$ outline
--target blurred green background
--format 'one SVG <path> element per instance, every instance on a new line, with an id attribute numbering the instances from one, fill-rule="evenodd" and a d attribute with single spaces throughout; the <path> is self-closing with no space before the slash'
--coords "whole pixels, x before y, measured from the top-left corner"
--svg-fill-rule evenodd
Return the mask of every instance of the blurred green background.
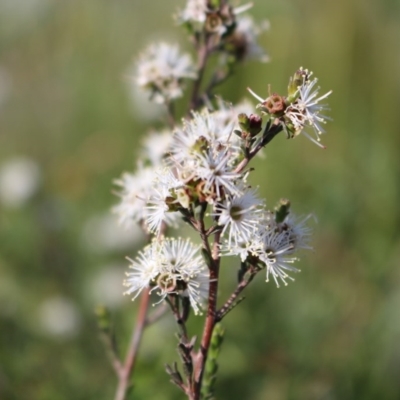
<path id="1" fill-rule="evenodd" d="M 127 266 L 126 255 L 133 257 L 143 242 L 136 233 L 120 230 L 109 210 L 117 201 L 112 182 L 125 170 L 132 170 L 140 139 L 151 128 L 160 127 L 159 109 L 138 102 L 127 77 L 135 54 L 151 41 L 168 38 L 190 48 L 179 28 L 170 17 L 184 1 L 148 2 L 136 0 L 0 0 L 0 398 L 9 400 L 112 399 L 116 381 L 99 337 L 93 310 L 99 302 L 110 306 L 122 352 L 124 353 L 138 305 L 121 295 L 121 283 Z M 399 160 L 400 134 L 400 2 L 396 0 L 300 0 L 256 1 L 252 14 L 258 19 L 269 18 L 272 29 L 260 39 L 273 60 L 269 64 L 249 63 L 239 69 L 234 79 L 220 89 L 226 100 L 237 101 L 245 97 L 247 85 L 261 95 L 266 95 L 269 82 L 273 91 L 284 93 L 289 76 L 301 65 L 314 71 L 324 92 L 333 89 L 330 101 L 332 121 L 327 126 L 328 134 L 322 138 L 328 150 L 322 150 L 302 136 L 290 142 L 280 135 L 266 148 L 264 159 L 257 158 L 252 182 L 260 185 L 270 207 L 281 197 L 290 198 L 296 213 L 316 213 L 314 252 L 302 256 L 300 275 L 292 285 L 278 289 L 260 275 L 246 293 L 247 300 L 225 319 L 226 337 L 220 358 L 220 373 L 217 385 L 217 399 L 285 400 L 290 399 L 400 399 L 400 210 Z M 174 323 L 169 316 L 147 330 L 135 375 L 136 385 L 131 399 L 184 399 L 183 395 L 169 383 L 163 364 L 177 359 Z M 235 281 L 228 265 L 221 295 L 226 298 Z"/>

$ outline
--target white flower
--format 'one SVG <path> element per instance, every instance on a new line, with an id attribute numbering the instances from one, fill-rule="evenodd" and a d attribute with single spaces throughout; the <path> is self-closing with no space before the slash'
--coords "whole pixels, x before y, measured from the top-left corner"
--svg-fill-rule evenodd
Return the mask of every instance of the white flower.
<path id="1" fill-rule="evenodd" d="M 121 178 L 115 181 L 115 184 L 121 187 L 121 191 L 117 194 L 120 196 L 121 200 L 119 204 L 113 208 L 113 212 L 119 215 L 119 222 L 128 226 L 133 222 L 141 222 L 146 216 L 145 204 L 147 199 L 153 191 L 153 187 L 152 183 L 155 177 L 156 170 L 152 167 L 143 167 L 139 165 L 136 174 L 124 173 Z"/>
<path id="2" fill-rule="evenodd" d="M 199 246 L 195 246 L 187 239 L 177 238 L 179 239 L 166 239 L 161 243 L 162 263 L 162 274 L 165 276 L 159 278 L 158 287 L 160 290 L 160 294 L 163 298 L 170 293 L 176 293 L 189 298 L 192 307 L 197 315 L 204 301 L 208 297 L 209 283 L 209 273 L 202 257 L 199 253 Z M 165 287 L 161 287 L 161 282 L 165 279 L 165 282 L 175 282 L 175 288 Z"/>
<path id="3" fill-rule="evenodd" d="M 297 258 L 292 256 L 293 250 L 293 244 L 288 239 L 288 235 L 284 232 L 278 232 L 275 230 L 268 230 L 263 236 L 263 249 L 258 255 L 260 260 L 266 264 L 266 280 L 269 281 L 269 277 L 271 274 L 278 288 L 279 286 L 279 278 L 286 286 L 287 284 L 286 279 L 295 280 L 287 274 L 287 271 L 294 272 L 299 272 L 299 270 L 291 265 L 298 260 Z"/>
<path id="4" fill-rule="evenodd" d="M 182 127 L 178 127 L 174 132 L 174 137 L 171 146 L 171 156 L 174 161 L 179 163 L 183 162 L 187 164 L 189 160 L 193 159 L 193 155 L 198 153 L 199 141 L 204 139 L 209 143 L 219 143 L 223 145 L 227 145 L 232 137 L 233 133 L 234 121 L 221 116 L 219 112 L 212 113 L 205 109 L 200 112 L 193 112 L 191 120 L 184 121 Z"/>
<path id="5" fill-rule="evenodd" d="M 262 251 L 263 245 L 262 241 L 260 236 L 255 235 L 248 241 L 241 241 L 233 242 L 229 244 L 228 240 L 222 240 L 220 247 L 220 254 L 224 256 L 239 256 L 242 262 L 243 262 L 247 259 L 249 255 L 256 256 Z"/>
<path id="6" fill-rule="evenodd" d="M 37 324 L 44 334 L 62 339 L 67 339 L 76 336 L 79 332 L 81 325 L 81 316 L 78 309 L 71 299 L 60 296 L 54 296 L 46 298 L 39 306 L 38 311 Z"/>
<path id="7" fill-rule="evenodd" d="M 307 221 L 312 217 L 312 215 L 308 215 L 304 217 L 297 217 L 290 213 L 280 225 L 279 223 L 279 229 L 287 234 L 288 240 L 293 246 L 293 250 L 304 249 L 308 250 L 312 250 L 313 248 L 310 244 L 310 240 L 312 232 L 312 228 L 307 225 Z"/>
<path id="8" fill-rule="evenodd" d="M 328 97 L 333 92 L 330 91 L 321 96 L 318 97 L 320 88 L 315 86 L 318 80 L 316 78 L 312 80 L 309 79 L 312 74 L 305 70 L 306 75 L 305 76 L 302 85 L 298 87 L 298 98 L 286 108 L 285 113 L 293 125 L 295 130 L 295 136 L 302 133 L 319 146 L 324 148 L 324 146 L 319 143 L 321 134 L 325 132 L 322 126 L 330 118 L 321 113 L 329 109 L 326 104 L 320 104 L 320 102 Z M 309 135 L 305 130 L 307 128 L 311 128 L 314 132 L 316 136 L 316 140 Z"/>
<path id="9" fill-rule="evenodd" d="M 229 149 L 215 150 L 211 148 L 204 153 L 198 153 L 197 155 L 198 163 L 196 175 L 199 178 L 204 181 L 204 192 L 212 194 L 216 193 L 217 199 L 221 199 L 224 194 L 236 195 L 240 194 L 240 189 L 235 182 L 241 177 L 241 174 L 235 173 L 231 164 L 233 157 Z"/>
<path id="10" fill-rule="evenodd" d="M 0 202 L 5 206 L 12 208 L 17 208 L 23 206 L 37 191 L 40 185 L 41 175 L 39 167 L 35 161 L 24 157 L 16 157 L 2 164 L 0 168 Z"/>
<path id="11" fill-rule="evenodd" d="M 218 111 L 211 113 L 204 109 L 201 113 L 194 112 L 192 120 L 184 121 L 183 126 L 175 131 L 174 137 L 171 147 L 171 154 L 167 162 L 175 167 L 182 179 L 198 181 L 207 199 L 210 203 L 214 201 L 215 197 L 222 198 L 224 194 L 240 194 L 236 182 L 242 175 L 234 172 L 235 167 L 242 158 L 242 151 L 238 143 L 232 139 L 234 135 L 232 132 L 234 124 L 233 118 L 227 118 L 225 111 L 222 113 Z"/>
<path id="12" fill-rule="evenodd" d="M 243 113 L 248 115 L 254 113 L 254 106 L 249 100 L 243 100 L 239 103 L 233 105 L 219 98 L 218 97 L 217 102 L 218 108 L 212 112 L 216 127 L 218 127 L 218 132 L 221 132 L 216 139 L 217 140 L 223 143 L 230 143 L 230 146 L 236 150 L 238 155 L 242 153 L 241 146 L 244 143 L 240 137 L 233 133 L 234 130 L 241 130 L 239 124 L 238 115 Z"/>
<path id="13" fill-rule="evenodd" d="M 152 182 L 152 190 L 146 201 L 145 212 L 145 221 L 147 226 L 151 232 L 159 233 L 163 223 L 169 226 L 177 227 L 180 219 L 180 212 L 171 212 L 168 202 L 177 202 L 172 199 L 174 199 L 175 195 L 174 191 L 182 187 L 182 182 L 175 177 L 169 168 L 165 168 L 156 172 L 155 177 Z"/>
<path id="14" fill-rule="evenodd" d="M 178 20 L 182 23 L 187 23 L 204 24 L 207 18 L 207 14 L 218 11 L 214 9 L 209 9 L 207 0 L 187 0 L 186 7 L 178 13 Z M 240 14 L 248 10 L 252 7 L 252 3 L 248 3 L 246 4 L 235 8 L 231 10 L 233 16 Z M 221 30 L 221 35 L 226 30 Z"/>
<path id="15" fill-rule="evenodd" d="M 184 9 L 179 13 L 178 17 L 181 22 L 193 22 L 201 24 L 205 22 L 208 9 L 207 4 L 207 0 L 188 0 Z"/>
<path id="16" fill-rule="evenodd" d="M 158 44 L 153 44 L 146 49 L 141 55 L 138 61 L 137 66 L 136 82 L 138 86 L 146 90 L 154 101 L 158 103 L 164 103 L 182 96 L 183 83 L 182 82 L 183 78 L 195 79 L 197 74 L 191 60 L 190 56 L 187 54 L 180 55 L 178 45 L 170 45 L 166 43 L 160 43 Z"/>
<path id="17" fill-rule="evenodd" d="M 199 247 L 194 246 L 189 240 L 168 238 L 160 241 L 154 241 L 143 250 L 135 260 L 131 260 L 131 266 L 129 267 L 135 271 L 127 274 L 127 278 L 123 284 L 129 288 L 124 294 L 134 295 L 134 300 L 144 288 L 150 288 L 161 298 L 160 301 L 173 294 L 189 298 L 190 303 L 196 314 L 199 314 L 203 303 L 208 294 L 209 282 L 209 272 L 202 258 L 198 253 Z"/>
<path id="18" fill-rule="evenodd" d="M 160 271 L 158 243 L 154 240 L 151 244 L 146 246 L 143 251 L 139 251 L 138 255 L 135 260 L 127 258 L 131 263 L 129 268 L 133 270 L 133 272 L 126 273 L 127 279 L 124 280 L 123 285 L 129 288 L 124 293 L 124 295 L 133 295 L 132 300 L 135 300 L 142 290 L 149 287 L 150 283 L 156 278 Z"/>
<path id="19" fill-rule="evenodd" d="M 124 173 L 120 179 L 114 182 L 122 188 L 121 192 L 117 194 L 121 197 L 121 202 L 112 209 L 119 217 L 120 223 L 124 224 L 128 226 L 133 222 L 139 223 L 144 221 L 150 230 L 158 233 L 163 222 L 167 225 L 176 227 L 180 217 L 179 212 L 170 212 L 165 200 L 172 194 L 172 190 L 179 188 L 182 185 L 180 181 L 174 177 L 171 171 L 165 168 L 159 169 L 148 167 L 139 167 L 136 174 Z"/>
<path id="20" fill-rule="evenodd" d="M 143 158 L 148 160 L 155 166 L 160 166 L 163 160 L 166 156 L 173 139 L 173 135 L 171 131 L 167 129 L 157 132 L 151 132 L 145 136 L 142 142 L 144 148 L 143 152 L 144 154 Z"/>
<path id="21" fill-rule="evenodd" d="M 249 242 L 254 232 L 258 229 L 262 219 L 262 213 L 264 212 L 263 203 L 256 195 L 256 190 L 252 189 L 249 189 L 243 193 L 237 196 L 227 196 L 223 202 L 216 205 L 215 212 L 211 215 L 219 216 L 218 224 L 223 226 L 222 235 L 224 236 L 227 231 L 228 233 L 228 238 L 227 245 L 231 248 L 239 245 L 239 249 L 243 249 L 243 243 Z"/>

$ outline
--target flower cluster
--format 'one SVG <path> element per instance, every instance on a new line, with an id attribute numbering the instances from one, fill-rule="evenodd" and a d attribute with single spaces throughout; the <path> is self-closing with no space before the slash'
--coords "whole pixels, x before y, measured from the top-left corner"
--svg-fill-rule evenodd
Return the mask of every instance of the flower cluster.
<path id="1" fill-rule="evenodd" d="M 122 186 L 121 203 L 115 208 L 123 220 L 132 219 L 143 222 L 149 231 L 160 237 L 166 226 L 176 226 L 178 221 L 183 219 L 194 225 L 196 207 L 200 205 L 208 205 L 213 209 L 210 213 L 215 225 L 215 229 L 221 232 L 220 256 L 231 255 L 239 256 L 242 262 L 250 262 L 266 269 L 267 281 L 271 275 L 278 287 L 281 280 L 285 285 L 291 278 L 287 273 L 299 271 L 291 265 L 298 260 L 294 254 L 299 249 L 310 249 L 308 241 L 311 232 L 306 223 L 307 219 L 297 219 L 288 212 L 279 220 L 274 213 L 266 208 L 263 200 L 259 198 L 257 189 L 251 187 L 246 183 L 247 173 L 240 168 L 240 163 L 245 157 L 247 139 L 245 135 L 238 135 L 237 129 L 239 125 L 231 116 L 232 110 L 221 107 L 213 112 L 204 109 L 200 112 L 192 112 L 192 119 L 186 120 L 173 130 L 172 139 L 164 143 L 164 157 L 146 157 L 156 159 L 156 165 L 140 169 L 136 175 L 125 174 L 117 183 Z M 158 286 L 161 294 L 170 293 L 159 288 L 156 277 L 163 276 L 157 268 L 165 264 L 160 259 L 161 249 L 173 242 L 164 239 L 161 245 L 155 242 L 140 254 L 139 261 L 133 262 L 133 267 L 135 271 L 127 282 L 130 288 L 127 292 L 136 296 L 146 285 Z M 193 258 L 193 247 L 178 245 L 180 257 Z M 186 279 L 189 286 L 192 275 L 188 274 Z M 194 274 L 195 280 L 193 284 L 197 285 L 196 280 L 199 275 Z M 241 106 L 236 111 L 243 110 L 247 106 Z M 161 154 L 159 148 L 156 153 Z"/>
<path id="2" fill-rule="evenodd" d="M 249 10 L 253 5 L 250 3 L 234 8 L 223 2 L 209 2 L 206 0 L 189 0 L 185 8 L 178 13 L 178 21 L 187 26 L 191 32 L 200 32 L 204 30 L 210 35 L 214 35 L 213 40 L 216 45 L 215 49 L 220 49 L 228 55 L 233 56 L 233 61 L 243 61 L 253 59 L 265 62 L 270 59 L 265 52 L 257 43 L 258 36 L 263 32 L 269 29 L 269 23 L 265 20 L 258 25 L 251 16 L 243 13 Z"/>
<path id="3" fill-rule="evenodd" d="M 320 104 L 321 101 L 326 99 L 332 92 L 332 90 L 319 97 L 319 87 L 315 87 L 318 80 L 315 78 L 311 80 L 312 72 L 300 68 L 290 80 L 288 90 L 288 97 L 273 94 L 265 99 L 259 96 L 250 89 L 247 90 L 260 102 L 258 106 L 261 110 L 275 118 L 279 118 L 289 138 L 295 137 L 302 133 L 321 148 L 325 147 L 319 143 L 321 134 L 325 132 L 322 125 L 326 123 L 329 118 L 323 113 L 330 108 L 325 104 Z M 311 128 L 316 136 L 316 140 L 308 134 L 307 128 Z"/>
<path id="4" fill-rule="evenodd" d="M 300 249 L 313 249 L 309 244 L 309 240 L 311 235 L 311 230 L 306 224 L 309 217 L 299 219 L 288 212 L 282 222 L 278 222 L 279 220 L 278 213 L 274 213 L 263 208 L 256 219 L 252 218 L 256 223 L 250 224 L 251 228 L 247 230 L 244 234 L 238 236 L 236 241 L 231 241 L 231 237 L 222 244 L 221 251 L 226 255 L 233 255 L 240 256 L 242 262 L 249 261 L 253 263 L 257 263 L 266 268 L 266 280 L 269 281 L 269 277 L 272 276 L 277 286 L 280 287 L 279 280 L 287 285 L 286 279 L 294 280 L 287 272 L 300 272 L 292 264 L 299 260 L 294 254 Z M 248 209 L 238 207 L 236 212 L 244 215 Z M 242 225 L 244 222 L 245 218 L 243 218 Z M 247 221 L 252 220 L 249 217 Z"/>
<path id="5" fill-rule="evenodd" d="M 197 314 L 209 293 L 210 273 L 223 256 L 236 256 L 242 269 L 255 270 L 266 269 L 266 281 L 272 278 L 278 287 L 294 278 L 290 275 L 299 271 L 293 264 L 298 260 L 297 253 L 300 249 L 310 250 L 311 229 L 307 225 L 309 217 L 297 218 L 290 212 L 289 202 L 283 202 L 274 210 L 269 210 L 255 187 L 250 186 L 247 179 L 252 170 L 247 167 L 252 158 L 282 130 L 292 139 L 302 133 L 318 145 L 325 121 L 329 119 L 324 112 L 329 109 L 323 102 L 332 92 L 320 96 L 317 81 L 308 70 L 300 68 L 290 80 L 287 95 L 271 94 L 265 99 L 248 89 L 260 103 L 255 107 L 246 101 L 234 106 L 212 96 L 212 89 L 226 79 L 233 70 L 230 66 L 247 59 L 267 61 L 268 57 L 257 42 L 259 34 L 269 27 L 266 22 L 257 25 L 251 17 L 242 13 L 251 8 L 249 4 L 234 9 L 225 1 L 188 0 L 185 8 L 178 12 L 178 21 L 188 30 L 197 53 L 197 68 L 193 64 L 189 55 L 180 53 L 178 47 L 163 43 L 151 45 L 138 59 L 135 82 L 156 102 L 165 104 L 171 128 L 147 135 L 143 145 L 137 173 L 124 173 L 116 183 L 119 187 L 120 202 L 114 209 L 123 223 L 139 222 L 148 233 L 157 238 L 140 252 L 136 260 L 130 260 L 132 270 L 125 281 L 127 293 L 135 298 L 144 290 L 155 292 L 161 300 L 175 296 L 180 299 L 186 297 Z M 168 228 L 177 227 L 180 220 L 188 224 L 201 236 L 204 261 L 198 253 L 199 249 L 188 240 L 165 238 Z M 185 79 L 195 80 L 189 102 L 193 109 L 188 109 L 185 118 L 177 123 L 172 102 L 183 95 Z M 212 53 L 223 57 L 224 63 L 217 63 L 208 84 L 204 83 L 207 60 Z M 208 241 L 211 234 L 217 234 L 212 252 Z M 308 133 L 309 129 L 316 135 L 315 139 Z"/>

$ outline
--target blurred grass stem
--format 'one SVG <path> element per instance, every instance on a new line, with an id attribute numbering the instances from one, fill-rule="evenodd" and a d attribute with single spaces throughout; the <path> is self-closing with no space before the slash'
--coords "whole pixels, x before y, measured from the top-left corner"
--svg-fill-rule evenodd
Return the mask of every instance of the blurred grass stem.
<path id="1" fill-rule="evenodd" d="M 118 384 L 114 400 L 125 400 L 129 389 L 131 388 L 130 378 L 134 368 L 144 329 L 146 326 L 146 318 L 149 302 L 150 295 L 149 291 L 142 291 L 140 298 L 139 310 L 132 335 L 125 361 L 117 373 L 118 379 Z"/>

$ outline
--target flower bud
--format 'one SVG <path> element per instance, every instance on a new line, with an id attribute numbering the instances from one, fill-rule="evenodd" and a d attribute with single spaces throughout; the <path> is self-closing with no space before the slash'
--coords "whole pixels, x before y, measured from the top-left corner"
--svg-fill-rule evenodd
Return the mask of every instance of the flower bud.
<path id="1" fill-rule="evenodd" d="M 283 199 L 280 199 L 276 207 L 275 208 L 275 219 L 277 223 L 282 223 L 289 214 L 290 206 L 290 201 L 287 199 L 281 198 Z"/>
<path id="2" fill-rule="evenodd" d="M 302 85 L 309 77 L 310 75 L 308 71 L 309 70 L 303 70 L 301 67 L 300 69 L 296 71 L 294 75 L 290 78 L 288 88 L 288 97 L 287 99 L 289 103 L 291 103 L 297 99 L 298 95 L 298 87 Z"/>
<path id="3" fill-rule="evenodd" d="M 103 332 L 108 332 L 110 331 L 112 326 L 111 319 L 111 315 L 109 309 L 104 306 L 100 305 L 96 307 L 95 312 L 99 329 Z"/>
<path id="4" fill-rule="evenodd" d="M 249 130 L 248 130 L 251 136 L 255 136 L 261 131 L 262 127 L 262 118 L 259 116 L 255 114 L 251 114 L 249 118 Z"/>
<path id="5" fill-rule="evenodd" d="M 250 125 L 250 118 L 244 113 L 240 113 L 238 116 L 238 120 L 240 128 L 244 131 L 249 131 Z"/>
<path id="6" fill-rule="evenodd" d="M 250 116 L 247 115 L 243 113 L 242 113 L 238 115 L 238 117 L 239 125 L 242 130 L 242 132 L 238 132 L 239 136 L 243 138 L 244 139 L 249 136 L 252 137 L 256 136 L 261 130 L 262 128 L 262 118 L 259 116 L 255 114 L 250 114 Z"/>

